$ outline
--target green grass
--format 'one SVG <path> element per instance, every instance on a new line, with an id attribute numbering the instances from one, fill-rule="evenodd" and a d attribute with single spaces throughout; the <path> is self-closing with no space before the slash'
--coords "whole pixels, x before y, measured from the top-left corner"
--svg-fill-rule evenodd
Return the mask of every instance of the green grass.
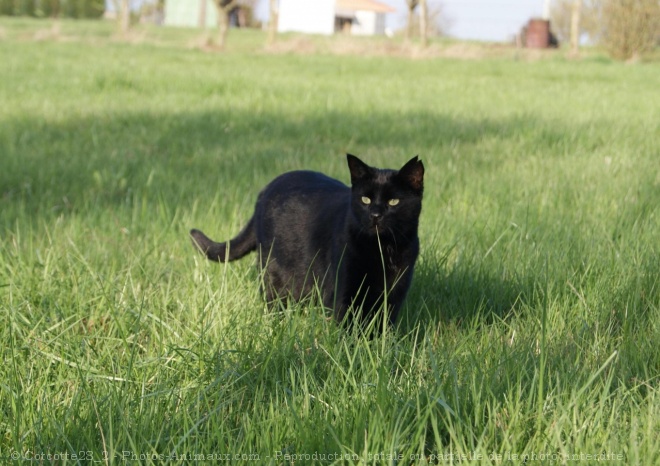
<path id="1" fill-rule="evenodd" d="M 480 61 L 324 54 L 265 53 L 262 34 L 231 31 L 228 53 L 209 53 L 190 47 L 198 32 L 146 29 L 130 44 L 114 38 L 111 25 L 65 22 L 55 37 L 36 41 L 35 30 L 50 28 L 48 23 L 0 19 L 0 336 L 4 361 L 0 369 L 0 456 L 58 464 L 101 463 L 188 464 L 185 455 L 231 455 L 232 462 L 358 464 L 418 464 L 480 459 L 483 464 L 515 463 L 522 457 L 545 464 L 610 459 L 612 464 L 657 464 L 660 429 L 660 255 L 660 99 L 657 63 L 625 65 L 598 58 L 571 61 L 556 53 L 535 61 L 502 57 Z M 355 153 L 372 165 L 396 167 L 418 153 L 427 167 L 425 198 L 420 229 L 422 251 L 412 288 L 397 328 L 370 340 L 341 330 L 316 307 L 289 304 L 280 312 L 270 312 L 261 301 L 253 258 L 226 265 L 207 263 L 192 248 L 186 232 L 196 226 L 218 239 L 233 236 L 250 217 L 257 192 L 271 179 L 285 170 L 314 169 L 349 182 L 344 152 Z"/>

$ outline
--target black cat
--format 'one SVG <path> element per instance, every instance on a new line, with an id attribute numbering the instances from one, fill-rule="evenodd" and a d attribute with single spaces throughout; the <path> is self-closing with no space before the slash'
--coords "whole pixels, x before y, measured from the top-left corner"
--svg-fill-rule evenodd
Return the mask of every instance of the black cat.
<path id="1" fill-rule="evenodd" d="M 409 288 L 419 250 L 418 223 L 422 202 L 424 166 L 415 156 L 399 170 L 372 168 L 349 153 L 347 158 L 351 176 L 351 188 L 318 172 L 306 171 L 293 171 L 277 177 L 259 194 L 253 215 L 247 225 L 236 237 L 225 243 L 216 243 L 194 228 L 190 233 L 195 244 L 211 260 L 224 262 L 238 259 L 255 250 L 259 252 L 261 269 L 264 273 L 265 294 L 269 302 L 281 297 L 303 298 L 318 290 L 324 306 L 333 310 L 337 320 L 368 322 L 386 299 L 389 322 L 394 323 Z"/>

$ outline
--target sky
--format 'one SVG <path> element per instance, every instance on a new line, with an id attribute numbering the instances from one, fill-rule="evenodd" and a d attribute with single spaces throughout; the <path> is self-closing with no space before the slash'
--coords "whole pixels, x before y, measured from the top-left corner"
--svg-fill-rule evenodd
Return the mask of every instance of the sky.
<path id="1" fill-rule="evenodd" d="M 449 26 L 448 32 L 450 36 L 461 39 L 492 41 L 502 42 L 511 40 L 527 22 L 531 17 L 540 17 L 543 12 L 544 0 L 428 0 L 429 10 L 439 6 L 440 10 L 448 20 Z M 406 0 L 379 0 L 396 8 L 397 12 L 388 17 L 388 25 L 394 29 L 402 27 L 405 21 L 406 13 Z"/>
<path id="2" fill-rule="evenodd" d="M 427 0 L 430 9 L 439 6 L 448 19 L 450 36 L 461 39 L 503 42 L 512 40 L 531 17 L 540 17 L 543 12 L 545 0 Z M 393 30 L 401 29 L 405 25 L 406 11 L 406 0 L 377 0 L 396 8 L 397 12 L 387 15 L 387 27 Z M 264 20 L 268 15 L 268 0 L 259 0 L 258 9 L 258 16 Z"/>

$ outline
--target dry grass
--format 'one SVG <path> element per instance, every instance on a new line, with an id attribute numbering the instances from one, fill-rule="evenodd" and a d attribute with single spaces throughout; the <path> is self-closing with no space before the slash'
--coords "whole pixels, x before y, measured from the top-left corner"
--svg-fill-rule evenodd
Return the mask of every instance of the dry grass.
<path id="1" fill-rule="evenodd" d="M 533 61 L 556 56 L 561 53 L 556 50 L 521 49 L 514 44 L 497 43 L 463 42 L 444 40 L 439 40 L 423 47 L 414 42 L 408 43 L 400 39 L 354 37 L 350 36 L 323 37 L 304 35 L 285 35 L 279 37 L 275 44 L 268 46 L 265 50 L 270 53 L 277 54 L 296 54 L 305 55 L 322 54 L 377 57 L 389 57 L 421 59 L 450 58 L 454 59 L 477 60 L 496 58 L 512 58 Z"/>
<path id="2" fill-rule="evenodd" d="M 295 34 L 279 34 L 274 44 L 267 44 L 265 31 L 252 30 L 231 30 L 225 50 L 215 44 L 216 30 L 201 31 L 195 28 L 166 28 L 143 24 L 135 25 L 128 34 L 119 34 L 113 21 L 92 22 L 80 24 L 69 20 L 40 20 L 15 19 L 0 26 L 0 40 L 13 40 L 21 42 L 75 42 L 99 45 L 110 43 L 140 44 L 201 50 L 208 53 L 262 53 L 276 55 L 318 55 L 373 57 L 389 57 L 419 60 L 447 58 L 474 61 L 486 59 L 511 59 L 523 61 L 535 61 L 563 57 L 577 59 L 602 53 L 598 50 L 583 49 L 579 57 L 570 57 L 564 49 L 541 50 L 520 48 L 513 43 L 494 43 L 459 41 L 448 39 L 433 39 L 426 48 L 414 41 L 406 42 L 402 37 L 358 37 L 345 35 L 327 36 Z"/>
<path id="3" fill-rule="evenodd" d="M 49 28 L 45 28 L 37 30 L 34 34 L 34 41 L 48 41 L 57 40 L 62 38 L 61 29 L 61 23 L 58 21 L 53 21 Z"/>

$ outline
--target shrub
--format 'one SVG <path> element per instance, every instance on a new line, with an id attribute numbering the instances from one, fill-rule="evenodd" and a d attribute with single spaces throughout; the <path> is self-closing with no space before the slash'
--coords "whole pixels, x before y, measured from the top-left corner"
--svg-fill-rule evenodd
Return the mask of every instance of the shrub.
<path id="1" fill-rule="evenodd" d="M 70 18 L 100 18 L 103 14 L 105 7 L 104 0 L 0 0 L 0 15 L 15 16 L 47 17 L 60 16 Z"/>
<path id="2" fill-rule="evenodd" d="M 601 23 L 602 27 L 600 41 L 614 58 L 621 59 L 632 59 L 650 51 L 656 46 L 660 29 L 660 2 L 656 0 L 603 0 L 601 8 Z"/>

